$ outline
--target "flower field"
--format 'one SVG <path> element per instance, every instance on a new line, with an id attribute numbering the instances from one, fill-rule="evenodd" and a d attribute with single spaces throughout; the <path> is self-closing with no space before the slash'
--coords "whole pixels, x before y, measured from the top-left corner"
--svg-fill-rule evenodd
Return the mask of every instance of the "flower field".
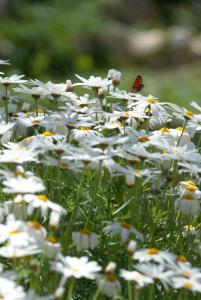
<path id="1" fill-rule="evenodd" d="M 193 102 L 186 108 L 160 100 L 151 95 L 143 96 L 144 83 L 141 75 L 137 76 L 129 91 L 121 90 L 121 72 L 111 68 L 104 78 L 91 76 L 87 79 L 76 74 L 77 82 L 68 80 L 64 83 L 42 82 L 36 79 L 27 79 L 22 75 L 14 75 L 7 77 L 4 73 L 9 65 L 8 61 L 0 60 L 1 107 L 0 112 L 0 174 L 1 184 L 0 227 L 0 299 L 5 300 L 68 300 L 72 299 L 89 300 L 119 299 L 124 300 L 179 299 L 200 299 L 201 287 L 201 265 L 200 261 L 201 249 L 200 206 L 201 192 L 200 188 L 201 176 L 201 107 L 198 102 Z"/>

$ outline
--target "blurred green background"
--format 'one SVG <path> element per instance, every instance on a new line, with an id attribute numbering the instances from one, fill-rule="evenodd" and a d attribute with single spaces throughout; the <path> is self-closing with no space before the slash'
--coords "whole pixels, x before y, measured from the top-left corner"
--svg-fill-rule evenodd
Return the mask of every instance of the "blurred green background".
<path id="1" fill-rule="evenodd" d="M 75 73 L 88 77 L 92 74 L 96 75 L 106 75 L 109 68 L 119 69 L 123 72 L 122 88 L 128 89 L 138 72 L 143 76 L 145 84 L 144 94 L 151 94 L 167 101 L 176 101 L 181 104 L 187 105 L 190 101 L 194 100 L 201 104 L 201 86 L 200 82 L 201 74 L 201 0 L 178 1 L 146 0 L 33 0 L 0 0 L 0 59 L 9 59 L 12 65 L 10 68 L 2 66 L 3 70 L 9 73 L 25 74 L 28 78 L 37 78 L 44 81 L 51 80 L 55 82 L 64 81 L 70 78 L 75 81 Z"/>

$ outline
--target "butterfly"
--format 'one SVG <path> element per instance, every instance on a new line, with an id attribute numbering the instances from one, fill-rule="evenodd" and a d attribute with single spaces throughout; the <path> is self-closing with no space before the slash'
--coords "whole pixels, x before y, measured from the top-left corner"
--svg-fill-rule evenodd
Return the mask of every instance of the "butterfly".
<path id="1" fill-rule="evenodd" d="M 141 75 L 137 75 L 135 79 L 131 88 L 131 92 L 134 93 L 138 92 L 143 88 L 144 88 L 143 80 Z"/>

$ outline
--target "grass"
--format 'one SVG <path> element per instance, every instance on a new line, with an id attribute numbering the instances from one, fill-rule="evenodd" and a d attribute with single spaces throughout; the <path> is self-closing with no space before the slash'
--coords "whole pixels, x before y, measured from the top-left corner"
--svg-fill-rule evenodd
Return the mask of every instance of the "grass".
<path id="1" fill-rule="evenodd" d="M 40 120 L 36 121 L 35 111 L 23 115 L 16 121 L 16 116 L 2 116 L 6 121 L 8 117 L 14 125 L 11 139 L 12 143 L 8 145 L 1 139 L 1 157 L 2 171 L 1 192 L 2 202 L 11 201 L 10 211 L 4 214 L 14 213 L 23 224 L 22 229 L 8 230 L 9 240 L 0 246 L 0 253 L 5 270 L 14 270 L 19 274 L 18 281 L 26 291 L 32 288 L 39 294 L 54 294 L 65 280 L 64 293 L 59 299 L 64 300 L 81 299 L 106 300 L 108 294 L 113 293 L 113 299 L 126 300 L 149 300 L 164 299 L 191 300 L 200 298 L 201 285 L 200 281 L 201 265 L 199 252 L 201 231 L 200 227 L 201 213 L 199 202 L 201 197 L 199 172 L 187 173 L 177 164 L 180 162 L 200 166 L 200 157 L 199 153 L 200 141 L 193 138 L 193 126 L 189 130 L 190 136 L 184 127 L 193 121 L 201 124 L 199 111 L 195 119 L 182 114 L 184 128 L 156 131 L 149 124 L 149 119 L 155 118 L 161 127 L 167 126 L 158 122 L 158 114 L 154 114 L 156 108 L 160 114 L 158 104 L 152 99 L 141 100 L 140 105 L 133 99 L 132 104 L 137 106 L 130 108 L 125 101 L 118 100 L 118 109 L 128 113 L 116 116 L 118 110 L 103 106 L 101 100 L 87 106 L 89 110 L 86 115 L 82 104 L 73 98 L 62 98 L 67 120 L 62 119 L 57 109 L 60 97 L 50 106 L 48 99 L 48 92 L 43 103 L 55 112 L 40 112 Z M 199 80 L 201 73 L 198 65 L 193 64 L 173 70 L 153 71 L 146 69 L 130 69 L 122 70 L 123 75 L 122 86 L 127 90 L 138 72 L 143 76 L 145 85 L 144 94 L 152 94 L 162 100 L 175 102 L 185 105 L 199 97 Z M 98 278 L 105 282 L 103 286 L 97 284 L 95 277 L 90 281 L 83 278 L 78 280 L 74 278 L 60 281 L 63 272 L 72 272 L 71 277 L 76 277 L 81 271 L 84 278 L 87 267 L 81 269 L 81 260 L 78 265 L 71 266 L 62 262 L 70 256 L 79 259 L 85 256 L 103 266 Z M 42 253 L 33 257 L 25 257 L 8 259 L 5 253 L 1 255 L 2 247 L 6 247 L 12 241 L 17 252 L 21 246 L 26 251 L 27 244 L 17 240 L 16 235 L 28 229 L 32 239 L 25 241 L 39 247 Z M 145 251 L 141 256 L 146 265 L 146 270 L 130 283 L 119 276 L 122 269 L 133 271 L 143 266 L 137 257 L 141 251 Z M 46 188 L 45 195 L 32 191 L 32 184 L 28 185 L 33 198 L 28 201 L 24 194 L 24 189 L 32 176 L 43 182 Z M 65 215 L 60 206 L 61 214 L 60 223 L 50 224 L 52 213 L 57 211 L 60 204 L 66 211 Z M 168 289 L 164 288 L 164 279 L 159 270 L 153 279 L 152 274 L 159 267 L 164 268 L 165 272 L 172 272 L 168 277 Z M 147 275 L 154 282 L 139 289 L 139 276 Z M 33 121 L 30 128 L 26 128 L 21 137 L 19 122 L 29 119 Z M 37 161 L 24 162 L 24 156 L 32 150 L 37 156 Z M 92 237 L 92 233 L 97 234 L 99 241 L 94 249 L 87 241 Z M 188 281 L 179 289 L 174 288 L 174 281 L 179 279 Z M 128 244 L 131 239 L 137 241 L 137 247 L 128 253 Z M 68 117 L 76 111 L 80 120 L 69 121 Z M 45 216 L 42 209 L 49 203 L 48 199 L 53 202 Z M 171 251 L 171 259 L 158 262 L 156 258 L 167 256 Z M 101 133 L 105 140 L 100 139 L 94 147 L 89 143 L 99 137 Z M 133 117 L 129 122 L 128 111 L 132 114 L 138 111 L 141 117 Z M 114 230 L 121 234 L 112 234 L 107 229 L 108 221 Z M 38 241 L 39 231 L 43 229 L 48 234 Z M 20 214 L 19 205 L 23 205 L 24 210 L 29 213 Z M 82 236 L 77 240 L 73 239 L 73 233 L 78 233 Z M 61 250 L 55 251 L 56 244 L 61 244 Z M 79 88 L 79 93 L 85 94 L 86 89 Z M 178 197 L 183 203 L 177 209 Z M 147 265 L 146 254 L 153 265 Z M 5 186 L 10 186 L 10 192 L 5 193 Z M 60 270 L 52 268 L 52 264 L 60 266 Z M 30 205 L 37 205 L 34 210 L 30 212 Z M 15 170 L 16 164 L 20 164 L 23 168 Z M 16 193 L 22 201 L 15 202 Z M 111 267 L 111 262 L 115 262 L 117 267 Z M 4 121 L 0 120 L 0 126 L 5 126 Z M 196 214 L 190 212 L 196 206 Z M 196 233 L 190 232 L 193 225 Z M 94 96 L 94 88 L 89 93 Z M 50 247 L 45 251 L 48 241 Z M 166 107 L 168 113 L 172 113 L 170 109 Z M 7 161 L 7 154 L 12 162 Z M 130 184 L 130 177 L 135 179 Z M 192 277 L 195 271 L 197 278 Z M 146 104 L 144 108 L 140 108 L 142 104 Z M 156 144 L 148 144 L 153 140 Z M 107 127 L 108 123 L 114 128 Z M 113 137 L 115 142 L 110 144 Z M 118 289 L 119 283 L 123 288 Z M 77 250 L 80 245 L 83 249 Z M 191 148 L 185 148 L 188 144 Z M 92 111 L 91 105 L 96 112 Z M 198 286 L 194 287 L 195 281 Z"/>
<path id="2" fill-rule="evenodd" d="M 141 94 L 150 94 L 157 97 L 162 101 L 174 102 L 180 105 L 188 106 L 191 101 L 197 101 L 197 103 L 201 103 L 201 87 L 200 83 L 201 73 L 201 64 L 199 61 L 194 63 L 167 69 L 163 69 L 157 70 L 146 68 L 128 68 L 122 69 L 122 73 L 124 74 L 124 78 L 122 83 L 124 88 L 129 88 L 129 87 L 134 79 L 136 74 L 141 74 L 144 80 L 145 87 Z"/>

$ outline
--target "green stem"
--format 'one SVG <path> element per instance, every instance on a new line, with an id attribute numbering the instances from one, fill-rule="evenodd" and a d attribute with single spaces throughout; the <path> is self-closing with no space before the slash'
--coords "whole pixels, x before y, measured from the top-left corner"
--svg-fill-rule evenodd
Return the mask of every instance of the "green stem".
<path id="1" fill-rule="evenodd" d="M 100 292 L 100 291 L 99 287 L 96 291 L 95 295 L 94 295 L 92 300 L 97 300 L 99 296 Z"/>
<path id="2" fill-rule="evenodd" d="M 6 122 L 7 124 L 9 120 L 8 109 L 8 88 L 9 87 L 5 86 L 5 110 L 6 118 Z"/>
<path id="3" fill-rule="evenodd" d="M 93 188 L 93 194 L 90 205 L 89 209 L 89 213 L 84 227 L 87 228 L 89 223 L 92 218 L 93 214 L 93 209 L 95 205 L 96 196 L 98 193 L 100 185 L 101 174 L 102 166 L 102 161 L 100 161 L 98 170 L 97 175 L 95 179 L 95 180 L 94 184 L 93 182 L 91 183 Z"/>
<path id="4" fill-rule="evenodd" d="M 35 108 L 36 118 L 38 115 L 38 99 L 37 98 L 33 99 L 35 100 Z"/>
<path id="5" fill-rule="evenodd" d="M 153 283 L 152 285 L 150 285 L 148 293 L 148 298 L 149 300 L 153 300 L 154 299 L 155 287 Z"/>
<path id="6" fill-rule="evenodd" d="M 188 296 L 185 290 L 183 289 L 181 289 L 178 296 L 178 300 L 188 300 Z"/>
<path id="7" fill-rule="evenodd" d="M 85 173 L 83 170 L 82 176 L 80 182 L 79 188 L 78 189 L 76 198 L 74 203 L 74 207 L 71 215 L 68 227 L 67 235 L 66 240 L 66 244 L 68 247 L 71 239 L 71 238 L 73 227 L 74 224 L 76 219 L 76 215 L 78 208 L 79 204 L 80 196 L 84 181 L 84 173 Z"/>
<path id="8" fill-rule="evenodd" d="M 74 277 L 71 281 L 68 291 L 67 299 L 65 300 L 72 300 L 73 299 L 72 296 L 75 282 Z"/>
<path id="9" fill-rule="evenodd" d="M 139 290 L 135 289 L 134 296 L 134 300 L 139 300 L 140 298 L 140 294 Z"/>
<path id="10" fill-rule="evenodd" d="M 132 189 L 132 194 L 129 196 L 133 198 L 132 199 L 130 206 L 130 213 L 131 221 L 130 221 L 133 226 L 137 223 L 138 223 L 140 216 L 139 214 L 140 210 L 140 198 L 142 187 L 142 183 L 141 179 L 136 178 L 136 181 L 134 185 L 134 193 Z"/>
<path id="11" fill-rule="evenodd" d="M 188 120 L 186 119 L 184 123 L 182 131 L 178 141 L 177 146 L 178 147 L 180 143 L 185 130 Z"/>
<path id="12" fill-rule="evenodd" d="M 128 281 L 127 285 L 128 283 L 128 300 L 133 300 L 132 295 L 132 286 L 130 281 Z"/>
<path id="13" fill-rule="evenodd" d="M 132 284 L 129 280 L 127 284 L 128 292 L 128 300 L 133 300 L 132 293 L 133 295 L 132 290 Z M 132 262 L 130 257 L 128 254 L 128 269 L 129 271 L 132 265 Z"/>
<path id="14" fill-rule="evenodd" d="M 56 195 L 58 199 L 58 201 L 61 205 L 62 203 L 62 177 L 61 179 L 62 175 L 61 170 L 58 166 L 56 172 L 57 170 L 57 192 L 56 190 L 57 195 Z"/>

